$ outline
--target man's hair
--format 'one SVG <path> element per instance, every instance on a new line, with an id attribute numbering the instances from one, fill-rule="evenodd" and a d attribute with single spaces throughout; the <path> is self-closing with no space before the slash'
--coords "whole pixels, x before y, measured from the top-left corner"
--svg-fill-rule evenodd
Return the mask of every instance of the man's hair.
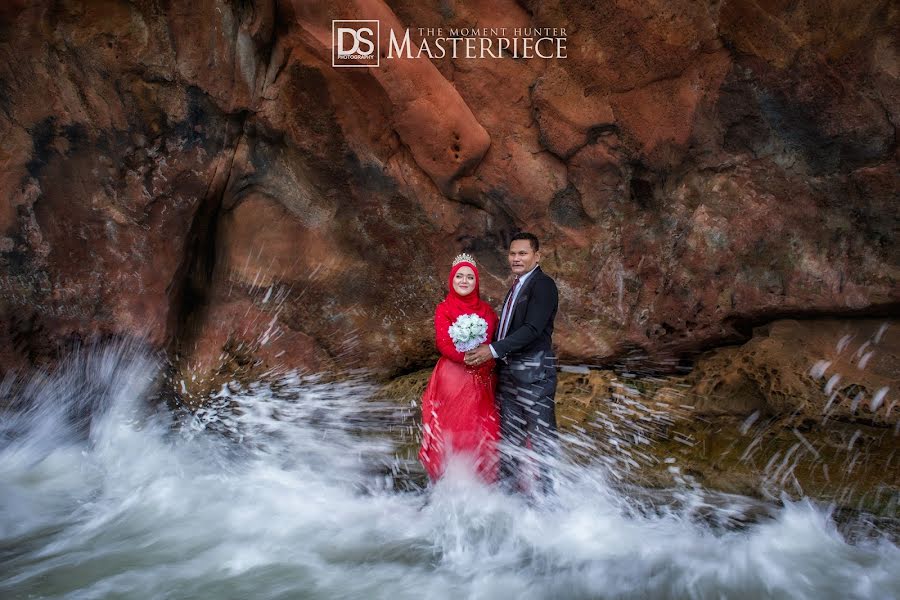
<path id="1" fill-rule="evenodd" d="M 527 232 L 518 232 L 512 236 L 510 240 L 510 245 L 513 241 L 520 240 L 527 240 L 529 241 L 533 251 L 535 252 L 539 251 L 540 244 L 538 238 L 534 234 Z"/>

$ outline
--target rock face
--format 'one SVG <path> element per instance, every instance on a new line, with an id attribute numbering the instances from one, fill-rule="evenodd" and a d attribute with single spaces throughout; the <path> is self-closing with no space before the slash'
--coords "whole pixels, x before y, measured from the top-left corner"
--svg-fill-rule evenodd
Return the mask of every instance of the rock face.
<path id="1" fill-rule="evenodd" d="M 677 427 L 693 443 L 662 443 L 656 452 L 670 452 L 679 457 L 683 471 L 695 473 L 704 484 L 729 491 L 761 492 L 777 499 L 781 491 L 827 499 L 847 507 L 864 508 L 896 514 L 900 488 L 900 466 L 896 459 L 897 436 L 900 431 L 900 408 L 896 399 L 900 375 L 900 321 L 846 320 L 779 321 L 757 329 L 752 339 L 742 346 L 716 349 L 699 360 L 695 369 L 678 386 L 657 392 L 656 400 L 694 405 L 693 416 Z"/>
<path id="2" fill-rule="evenodd" d="M 850 321 L 825 321 L 779 321 L 757 330 L 753 338 L 743 346 L 717 349 L 715 355 L 700 360 L 689 378 L 696 396 L 703 399 L 696 404 L 699 410 L 747 415 L 758 410 L 763 417 L 788 416 L 792 425 L 801 425 L 808 420 L 859 420 L 875 426 L 894 425 L 900 412 L 887 394 L 900 385 L 900 334 L 897 321 L 866 320 Z"/>
<path id="3" fill-rule="evenodd" d="M 896 30 L 900 13 L 892 2 L 767 3 L 623 2 L 385 3 L 375 0 L 322 3 L 276 0 L 164 3 L 97 1 L 10 3 L 0 9 L 0 249 L 0 370 L 47 361 L 72 340 L 129 335 L 171 352 L 180 368 L 204 375 L 234 364 L 316 370 L 363 367 L 391 374 L 427 365 L 435 358 L 430 321 L 452 256 L 465 249 L 481 263 L 484 293 L 497 304 L 506 288 L 505 245 L 514 230 L 532 230 L 544 241 L 543 265 L 561 287 L 556 339 L 563 360 L 595 363 L 638 352 L 654 357 L 746 339 L 748 326 L 785 316 L 884 314 L 898 304 L 897 126 L 900 108 Z M 383 33 L 408 27 L 415 42 L 419 27 L 566 27 L 567 59 L 393 59 L 374 69 L 331 68 L 331 20 L 379 19 Z"/>

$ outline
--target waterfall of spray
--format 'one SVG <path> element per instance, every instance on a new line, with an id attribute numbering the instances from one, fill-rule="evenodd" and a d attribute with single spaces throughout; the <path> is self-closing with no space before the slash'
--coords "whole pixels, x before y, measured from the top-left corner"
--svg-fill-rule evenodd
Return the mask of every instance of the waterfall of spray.
<path id="1" fill-rule="evenodd" d="M 312 377 L 286 376 L 276 381 L 224 385 L 201 411 L 174 422 L 171 411 L 150 401 L 159 366 L 153 360 L 122 346 L 81 352 L 56 372 L 4 383 L 0 393 L 3 416 L 0 434 L 0 596 L 90 598 L 452 598 L 884 598 L 900 596 L 900 548 L 879 535 L 849 543 L 837 529 L 828 511 L 805 501 L 770 507 L 770 517 L 733 524 L 756 503 L 747 498 L 681 493 L 680 498 L 626 494 L 608 483 L 619 462 L 590 457 L 590 443 L 576 436 L 563 440 L 569 451 L 554 459 L 558 494 L 549 502 L 508 495 L 478 482 L 462 464 L 452 464 L 445 479 L 425 490 L 399 485 L 412 466 L 397 458 L 397 444 L 390 431 L 407 427 L 410 410 L 374 400 L 374 388 L 361 378 L 329 383 Z"/>

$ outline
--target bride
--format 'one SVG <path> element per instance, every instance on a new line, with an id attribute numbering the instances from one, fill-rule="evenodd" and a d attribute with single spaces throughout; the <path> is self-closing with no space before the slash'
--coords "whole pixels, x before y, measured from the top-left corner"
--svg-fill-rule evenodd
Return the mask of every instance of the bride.
<path id="1" fill-rule="evenodd" d="M 493 309 L 480 298 L 478 270 L 473 257 L 463 253 L 454 259 L 448 280 L 448 295 L 437 305 L 434 318 L 436 345 L 441 354 L 422 398 L 423 437 L 419 457 L 433 482 L 443 475 L 450 454 L 459 455 L 470 461 L 481 478 L 488 483 L 496 480 L 497 462 L 497 443 L 499 436 L 499 420 L 495 402 L 496 377 L 493 371 L 493 359 L 475 368 L 464 364 L 464 351 L 486 340 L 469 335 L 469 340 L 461 341 L 470 324 L 476 329 L 486 327 L 487 342 L 498 326 L 498 318 Z"/>

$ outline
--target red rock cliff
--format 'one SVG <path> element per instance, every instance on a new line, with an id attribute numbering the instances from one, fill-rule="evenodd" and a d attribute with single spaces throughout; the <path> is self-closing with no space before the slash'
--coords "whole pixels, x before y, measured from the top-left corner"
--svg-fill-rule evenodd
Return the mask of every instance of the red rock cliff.
<path id="1" fill-rule="evenodd" d="M 740 325 L 785 316 L 895 313 L 899 296 L 897 235 L 898 9 L 892 2 L 692 2 L 383 2 L 376 0 L 311 3 L 284 0 L 167 2 L 96 0 L 5 4 L 0 13 L 0 369 L 42 362 L 76 338 L 135 336 L 167 349 L 189 368 L 208 371 L 231 359 L 314 370 L 346 365 L 398 371 L 433 360 L 430 319 L 452 257 L 462 249 L 474 253 L 483 267 L 483 290 L 497 304 L 506 286 L 504 248 L 510 235 L 519 228 L 536 232 L 544 242 L 544 267 L 558 282 L 562 297 L 555 341 L 566 361 L 600 362 L 636 349 L 653 355 L 699 348 L 740 338 Z M 373 70 L 331 67 L 331 19 L 379 19 L 383 30 L 425 27 L 565 27 L 566 59 L 394 59 Z"/>

